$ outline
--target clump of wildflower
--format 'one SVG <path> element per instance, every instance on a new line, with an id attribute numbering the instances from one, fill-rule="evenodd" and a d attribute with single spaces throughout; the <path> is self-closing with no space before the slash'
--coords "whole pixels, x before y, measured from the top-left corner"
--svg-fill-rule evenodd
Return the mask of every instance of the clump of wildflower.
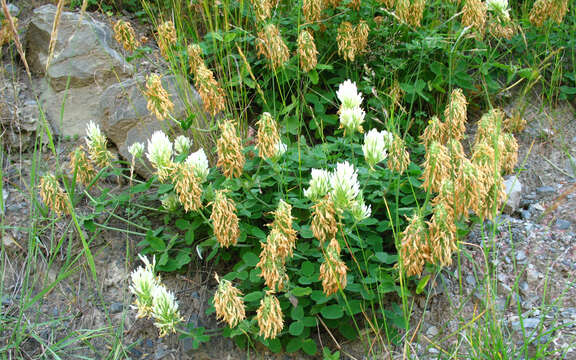
<path id="1" fill-rule="evenodd" d="M 151 263 L 145 256 L 139 255 L 139 257 L 144 264 L 144 266 L 139 267 L 131 273 L 131 279 L 130 292 L 136 296 L 135 304 L 138 311 L 137 318 L 142 318 L 150 316 L 152 312 L 153 302 L 153 289 L 160 285 L 160 279 L 156 276 L 154 271 L 155 267 L 155 258 L 153 258 Z"/>
<path id="2" fill-rule="evenodd" d="M 426 0 L 396 0 L 396 12 L 401 21 L 410 25 L 414 27 L 420 27 L 423 14 L 425 7 Z"/>
<path id="3" fill-rule="evenodd" d="M 69 165 L 71 170 L 73 171 L 80 183 L 84 185 L 88 185 L 96 178 L 97 172 L 90 161 L 89 162 L 85 151 L 83 147 L 79 147 L 70 153 L 70 161 Z"/>
<path id="4" fill-rule="evenodd" d="M 170 212 L 173 212 L 179 209 L 180 204 L 178 196 L 173 192 L 171 192 L 167 194 L 161 199 L 162 208 Z"/>
<path id="5" fill-rule="evenodd" d="M 152 74 L 146 77 L 146 87 L 145 94 L 147 98 L 147 108 L 150 113 L 154 114 L 157 119 L 162 121 L 169 116 L 174 107 L 173 103 L 170 99 L 168 92 L 164 88 L 161 81 L 161 76 L 157 74 Z"/>
<path id="6" fill-rule="evenodd" d="M 128 147 L 128 152 L 132 155 L 133 159 L 138 159 L 142 157 L 144 153 L 144 144 L 140 142 L 136 142 L 134 143 Z"/>
<path id="7" fill-rule="evenodd" d="M 317 63 L 317 59 L 318 51 L 317 51 L 313 36 L 310 32 L 306 30 L 302 30 L 299 34 L 297 44 L 298 42 L 298 53 L 301 67 L 303 71 L 308 72 L 316 67 Z"/>
<path id="8" fill-rule="evenodd" d="M 8 19 L 5 18 L 0 20 L 0 47 L 14 40 L 14 34 L 12 30 L 12 28 Z M 19 28 L 18 27 L 18 19 L 14 17 L 12 17 L 14 26 L 15 29 Z"/>
<path id="9" fill-rule="evenodd" d="M 330 174 L 328 171 L 320 169 L 311 169 L 311 178 L 309 188 L 304 190 L 304 196 L 311 200 L 315 202 L 321 199 L 331 190 L 330 179 Z"/>
<path id="10" fill-rule="evenodd" d="M 217 318 L 225 321 L 231 328 L 236 326 L 246 318 L 245 309 L 245 305 L 243 300 L 241 291 L 232 285 L 230 281 L 223 279 L 221 280 L 216 273 L 215 277 L 218 283 L 218 287 L 215 293 L 213 300 Z"/>
<path id="11" fill-rule="evenodd" d="M 321 19 L 321 13 L 324 7 L 324 0 L 303 0 L 302 12 L 306 21 L 311 23 L 317 21 Z"/>
<path id="12" fill-rule="evenodd" d="M 225 109 L 225 93 L 214 76 L 213 72 L 202 63 L 196 68 L 194 73 L 195 85 L 202 100 L 204 109 L 205 111 L 214 116 Z"/>
<path id="13" fill-rule="evenodd" d="M 174 183 L 174 189 L 178 195 L 180 203 L 182 204 L 186 212 L 199 210 L 202 206 L 202 191 L 201 180 L 197 175 L 194 167 L 190 162 L 186 161 L 185 162 L 178 164 L 172 175 Z"/>
<path id="14" fill-rule="evenodd" d="M 156 130 L 148 141 L 146 156 L 157 172 L 158 177 L 160 181 L 165 181 L 171 174 L 175 166 L 172 160 L 173 147 L 171 142 L 164 132 Z"/>
<path id="15" fill-rule="evenodd" d="M 240 137 L 237 134 L 235 122 L 232 120 L 228 120 L 221 123 L 220 126 L 221 135 L 217 142 L 217 150 L 218 158 L 217 165 L 222 171 L 227 178 L 240 177 L 245 163 L 245 157 L 242 151 L 242 146 Z"/>
<path id="16" fill-rule="evenodd" d="M 174 151 L 176 155 L 186 154 L 190 151 L 192 144 L 192 140 L 184 135 L 180 135 L 175 139 L 174 144 Z"/>
<path id="17" fill-rule="evenodd" d="M 322 244 L 326 241 L 335 237 L 338 230 L 338 223 L 336 210 L 333 202 L 329 196 L 319 201 L 312 207 L 313 211 L 312 214 L 311 229 L 315 238 Z"/>
<path id="18" fill-rule="evenodd" d="M 257 137 L 257 142 L 256 147 L 258 150 L 259 156 L 266 159 L 270 159 L 274 158 L 277 152 L 277 144 L 281 142 L 276 122 L 270 113 L 264 112 L 261 117 L 257 123 L 258 128 Z"/>
<path id="19" fill-rule="evenodd" d="M 394 138 L 389 148 L 388 160 L 387 164 L 388 168 L 401 174 L 407 169 L 410 162 L 410 158 L 403 139 L 397 134 L 394 134 Z"/>
<path id="20" fill-rule="evenodd" d="M 176 43 L 177 39 L 177 35 L 175 27 L 173 21 L 166 21 L 159 25 L 157 31 L 158 39 L 158 45 L 160 49 L 162 56 L 166 58 L 168 54 L 170 47 Z"/>
<path id="21" fill-rule="evenodd" d="M 122 20 L 118 20 L 113 27 L 115 40 L 122 45 L 125 50 L 132 52 L 141 45 L 139 40 L 136 37 L 135 31 L 130 23 L 126 21 Z"/>
<path id="22" fill-rule="evenodd" d="M 421 274 L 425 262 L 430 260 L 430 249 L 427 236 L 428 232 L 426 228 L 425 223 L 419 214 L 414 214 L 414 216 L 408 220 L 409 222 L 402 235 L 400 254 L 402 258 L 403 266 L 405 271 L 408 276 L 417 275 Z"/>
<path id="23" fill-rule="evenodd" d="M 271 13 L 272 5 L 271 0 L 251 0 L 254 11 L 255 14 L 257 19 L 262 22 L 269 18 Z"/>
<path id="24" fill-rule="evenodd" d="M 341 109 L 352 109 L 360 106 L 363 100 L 362 93 L 358 91 L 356 83 L 349 80 L 347 80 L 340 84 L 338 89 L 336 93 L 337 97 L 341 103 Z"/>
<path id="25" fill-rule="evenodd" d="M 209 163 L 206 155 L 203 149 L 201 148 L 188 156 L 185 161 L 193 170 L 194 175 L 202 182 L 206 181 L 209 174 Z"/>
<path id="26" fill-rule="evenodd" d="M 346 161 L 342 163 L 338 163 L 336 168 L 330 176 L 330 182 L 331 190 L 330 195 L 334 202 L 336 208 L 342 210 L 350 208 L 360 193 L 360 186 L 357 177 L 358 176 L 356 170 L 353 165 L 352 165 Z"/>
<path id="27" fill-rule="evenodd" d="M 151 314 L 155 321 L 154 325 L 159 329 L 160 337 L 163 337 L 170 333 L 176 333 L 176 326 L 183 320 L 178 309 L 178 304 L 173 293 L 168 290 L 162 285 L 158 285 L 152 289 L 152 309 Z"/>
<path id="28" fill-rule="evenodd" d="M 87 135 L 85 139 L 87 146 L 90 159 L 94 164 L 100 167 L 105 167 L 109 165 L 112 157 L 112 155 L 107 149 L 107 140 L 101 131 L 98 125 L 97 125 L 91 120 L 87 126 Z"/>
<path id="29" fill-rule="evenodd" d="M 339 289 L 344 289 L 347 284 L 346 276 L 347 272 L 347 267 L 344 262 L 340 257 L 340 247 L 336 238 L 333 238 L 327 246 L 324 256 L 324 261 L 321 265 L 319 279 L 322 281 L 323 291 L 327 296 L 337 293 Z"/>
<path id="30" fill-rule="evenodd" d="M 466 129 L 465 125 L 467 120 L 467 101 L 461 89 L 454 89 L 451 94 L 449 101 L 445 109 L 444 113 L 447 135 L 448 138 L 452 138 L 458 140 L 462 139 Z"/>
<path id="31" fill-rule="evenodd" d="M 203 65 L 204 61 L 202 57 L 202 51 L 201 47 L 197 44 L 189 44 L 187 47 L 187 54 L 189 59 L 190 71 L 191 73 L 195 74 L 199 66 Z"/>
<path id="32" fill-rule="evenodd" d="M 284 65 L 288 60 L 290 55 L 289 50 L 283 40 L 277 27 L 273 24 L 268 24 L 264 26 L 263 30 L 258 33 L 258 38 L 256 44 L 258 57 L 263 56 L 268 59 L 270 68 L 275 71 L 280 68 L 284 67 Z"/>
<path id="33" fill-rule="evenodd" d="M 259 331 L 259 335 L 264 337 L 264 339 L 275 339 L 282 330 L 284 326 L 282 309 L 281 309 L 279 300 L 273 295 L 273 291 L 269 291 L 260 302 L 260 306 L 257 311 L 257 316 L 256 316 L 260 330 Z"/>
<path id="34" fill-rule="evenodd" d="M 271 289 L 276 289 L 280 291 L 284 289 L 285 285 L 288 281 L 288 275 L 286 274 L 285 263 L 285 259 L 277 254 L 275 243 L 271 242 L 261 242 L 261 252 L 259 256 L 259 261 L 256 267 L 261 269 L 261 273 L 260 276 L 264 279 L 265 285 Z M 276 235 L 268 236 L 268 240 L 274 240 Z"/>
<path id="35" fill-rule="evenodd" d="M 437 142 L 432 142 L 426 154 L 425 161 L 423 165 L 424 170 L 422 176 L 424 181 L 422 185 L 423 188 L 434 192 L 439 192 L 441 181 L 446 178 L 451 176 L 452 173 L 451 160 L 448 153 L 448 149 L 443 145 Z"/>
<path id="36" fill-rule="evenodd" d="M 480 0 L 465 0 L 465 3 L 463 7 L 462 24 L 467 27 L 471 27 L 475 29 L 478 33 L 482 34 L 484 31 L 486 20 L 486 5 Z"/>
<path id="37" fill-rule="evenodd" d="M 69 214 L 69 207 L 67 206 L 67 202 L 66 195 L 55 176 L 52 174 L 47 174 L 42 176 L 40 180 L 40 195 L 44 204 L 58 215 L 65 214 Z"/>
<path id="38" fill-rule="evenodd" d="M 358 198 L 352 202 L 350 209 L 350 212 L 353 217 L 356 221 L 360 221 L 364 219 L 369 218 L 371 215 L 371 206 L 365 204 L 362 194 L 359 194 Z"/>
<path id="39" fill-rule="evenodd" d="M 386 131 L 379 131 L 375 129 L 371 129 L 364 137 L 364 144 L 362 148 L 363 149 L 365 160 L 372 170 L 376 164 L 380 162 L 385 160 L 387 156 L 387 149 L 392 142 L 393 138 L 392 134 Z"/>
<path id="40" fill-rule="evenodd" d="M 366 114 L 364 110 L 358 106 L 354 108 L 345 108 L 340 110 L 339 114 L 340 124 L 340 128 L 344 129 L 345 134 L 351 134 L 357 131 L 363 134 L 363 127 L 364 119 Z"/>
<path id="41" fill-rule="evenodd" d="M 219 242 L 220 246 L 226 248 L 237 243 L 239 235 L 239 221 L 236 212 L 236 206 L 233 200 L 226 196 L 225 191 L 216 191 L 213 203 L 212 213 L 210 217 L 214 227 L 214 233 L 218 242 Z"/>
<path id="42" fill-rule="evenodd" d="M 446 201 L 441 201 L 435 204 L 431 221 L 428 223 L 429 229 L 429 244 L 431 251 L 432 260 L 437 264 L 444 266 L 449 266 L 452 262 L 452 253 L 457 250 L 456 239 L 456 228 L 454 220 L 454 210 Z"/>

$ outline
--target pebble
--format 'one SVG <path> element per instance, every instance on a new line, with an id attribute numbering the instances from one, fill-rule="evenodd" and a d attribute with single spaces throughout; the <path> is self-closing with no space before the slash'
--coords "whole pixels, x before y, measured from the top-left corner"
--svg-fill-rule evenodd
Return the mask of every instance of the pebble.
<path id="1" fill-rule="evenodd" d="M 436 326 L 430 326 L 427 331 L 427 336 L 432 337 L 438 335 L 439 331 Z"/>
<path id="2" fill-rule="evenodd" d="M 520 289 L 520 290 L 524 296 L 528 296 L 529 290 L 529 286 L 527 282 L 525 281 L 523 282 L 521 282 L 519 287 Z"/>
<path id="3" fill-rule="evenodd" d="M 522 323 L 524 327 L 524 329 L 532 329 L 537 327 L 540 323 L 540 319 L 538 318 L 525 318 Z M 511 323 L 513 330 L 520 331 L 522 329 L 520 321 L 515 321 Z"/>
<path id="4" fill-rule="evenodd" d="M 11 296 L 5 295 L 1 298 L 1 302 L 0 300 L 2 306 L 11 306 L 13 303 Z"/>
<path id="5" fill-rule="evenodd" d="M 571 226 L 571 222 L 566 220 L 561 219 L 557 219 L 554 226 L 555 226 L 556 229 L 561 230 L 568 230 Z"/>
<path id="6" fill-rule="evenodd" d="M 124 306 L 123 304 L 119 302 L 115 302 L 110 305 L 110 313 L 113 314 L 121 313 L 123 310 Z"/>
<path id="7" fill-rule="evenodd" d="M 520 210 L 520 212 L 522 219 L 527 220 L 531 218 L 531 214 L 530 211 L 526 210 Z"/>
<path id="8" fill-rule="evenodd" d="M 534 284 L 538 282 L 539 280 L 540 274 L 536 269 L 532 268 L 528 268 L 526 275 L 527 282 L 530 284 Z"/>
<path id="9" fill-rule="evenodd" d="M 465 279 L 468 284 L 473 287 L 477 286 L 476 285 L 476 281 L 475 277 L 471 275 L 467 275 Z"/>
<path id="10" fill-rule="evenodd" d="M 542 194 L 546 194 L 553 193 L 556 191 L 555 187 L 551 186 L 542 186 L 537 188 L 536 187 L 536 192 Z"/>
<path id="11" fill-rule="evenodd" d="M 523 250 L 519 250 L 516 254 L 516 260 L 520 262 L 523 262 L 526 258 L 526 254 Z"/>

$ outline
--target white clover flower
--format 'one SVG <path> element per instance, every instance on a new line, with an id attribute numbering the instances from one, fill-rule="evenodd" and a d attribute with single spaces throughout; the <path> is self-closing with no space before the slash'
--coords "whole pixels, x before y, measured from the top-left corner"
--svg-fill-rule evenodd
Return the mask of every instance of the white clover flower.
<path id="1" fill-rule="evenodd" d="M 336 94 L 341 103 L 341 110 L 354 108 L 360 106 L 362 102 L 362 94 L 358 92 L 357 88 L 355 83 L 350 80 L 347 80 L 340 84 L 338 90 Z"/>
<path id="2" fill-rule="evenodd" d="M 97 125 L 94 121 L 90 121 L 87 126 L 86 131 L 87 135 L 85 139 L 87 144 L 89 148 L 91 148 L 97 145 L 106 141 L 105 137 L 101 131 L 99 125 Z"/>
<path id="3" fill-rule="evenodd" d="M 156 131 L 148 141 L 148 146 L 147 157 L 150 162 L 155 166 L 157 170 L 161 171 L 168 167 L 172 160 L 171 159 L 173 151 L 172 144 L 168 137 L 164 132 L 160 131 Z"/>
<path id="4" fill-rule="evenodd" d="M 504 15 L 505 19 L 509 19 L 509 15 L 508 0 L 487 0 L 486 2 L 486 6 L 488 10 L 494 12 L 494 13 Z"/>
<path id="5" fill-rule="evenodd" d="M 134 159 L 137 159 L 142 157 L 144 152 L 144 144 L 140 142 L 136 142 L 131 145 L 128 148 L 129 153 L 131 154 Z"/>
<path id="6" fill-rule="evenodd" d="M 175 331 L 176 325 L 183 320 L 178 310 L 178 303 L 177 303 L 173 293 L 169 291 L 162 285 L 157 285 L 152 291 L 152 317 L 156 320 L 154 324 L 160 331 L 160 338 L 170 333 Z"/>
<path id="7" fill-rule="evenodd" d="M 364 137 L 364 144 L 362 148 L 366 162 L 372 168 L 378 163 L 386 159 L 387 155 L 387 149 L 391 143 L 393 138 L 392 134 L 386 131 L 382 131 L 380 132 L 375 129 L 371 129 Z"/>
<path id="8" fill-rule="evenodd" d="M 328 171 L 320 169 L 311 169 L 311 178 L 309 188 L 304 190 L 304 196 L 313 201 L 317 201 L 324 197 L 331 190 L 330 179 L 331 175 Z"/>
<path id="9" fill-rule="evenodd" d="M 275 161 L 279 160 L 285 153 L 287 150 L 287 145 L 285 144 L 281 141 L 280 141 L 276 144 L 275 149 L 275 153 L 272 159 Z"/>
<path id="10" fill-rule="evenodd" d="M 137 298 L 135 302 L 138 313 L 137 317 L 139 318 L 149 316 L 152 310 L 153 300 L 153 291 L 159 284 L 158 280 L 154 273 L 155 260 L 154 257 L 151 264 L 146 257 L 139 255 L 140 259 L 144 262 L 144 267 L 141 266 L 131 273 L 131 284 L 129 288 L 130 290 Z"/>
<path id="11" fill-rule="evenodd" d="M 350 211 L 352 215 L 356 221 L 360 221 L 367 218 L 371 216 L 371 206 L 369 205 L 367 206 L 364 202 L 364 200 L 360 198 L 360 199 L 354 201 L 350 207 Z"/>
<path id="12" fill-rule="evenodd" d="M 362 123 L 364 123 L 365 111 L 359 107 L 355 107 L 353 108 L 349 108 L 341 109 L 340 114 L 340 128 L 344 128 L 346 134 L 351 134 L 356 131 L 363 132 Z"/>
<path id="13" fill-rule="evenodd" d="M 195 175 L 199 177 L 201 181 L 205 181 L 209 173 L 209 165 L 208 160 L 204 151 L 201 147 L 199 150 L 189 155 L 186 160 L 186 163 L 192 166 L 194 170 Z"/>
<path id="14" fill-rule="evenodd" d="M 173 191 L 162 198 L 161 203 L 163 208 L 168 211 L 172 212 L 175 211 L 179 208 L 180 204 L 178 197 Z"/>
<path id="15" fill-rule="evenodd" d="M 338 163 L 336 168 L 330 176 L 330 184 L 332 189 L 330 193 L 336 207 L 337 208 L 343 210 L 349 209 L 360 193 L 360 186 L 357 177 L 357 172 L 351 164 L 346 161 L 342 163 Z"/>
<path id="16" fill-rule="evenodd" d="M 186 153 L 188 153 L 192 145 L 192 140 L 185 136 L 181 135 L 175 139 L 174 144 L 174 149 L 176 154 L 178 155 Z"/>

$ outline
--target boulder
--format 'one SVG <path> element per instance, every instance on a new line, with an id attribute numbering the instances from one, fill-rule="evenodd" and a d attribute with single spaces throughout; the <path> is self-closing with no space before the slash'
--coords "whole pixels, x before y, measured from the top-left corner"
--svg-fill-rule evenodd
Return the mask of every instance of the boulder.
<path id="1" fill-rule="evenodd" d="M 52 59 L 46 71 L 52 27 L 56 13 L 56 5 L 45 5 L 34 10 L 26 35 L 26 48 L 28 60 L 33 73 L 45 76 L 35 83 L 44 113 L 57 134 L 64 136 L 84 136 L 87 122 L 92 121 L 99 123 L 101 117 L 99 113 L 99 96 L 107 87 L 132 75 L 133 69 L 118 52 L 110 47 L 113 42 L 112 33 L 107 25 L 92 19 L 87 12 L 82 17 L 79 13 L 62 12 Z"/>
<path id="2" fill-rule="evenodd" d="M 132 158 L 128 151 L 128 147 L 136 142 L 146 143 L 154 131 L 161 130 L 173 136 L 181 132 L 179 125 L 171 120 L 160 121 L 147 110 L 147 100 L 143 93 L 145 85 L 145 78 L 140 75 L 132 79 L 110 86 L 102 95 L 100 101 L 100 111 L 103 117 L 101 124 L 102 130 L 109 139 L 117 146 L 119 154 L 127 160 L 132 162 Z M 179 79 L 174 76 L 166 76 L 162 78 L 162 85 L 170 95 L 171 101 L 175 104 L 171 115 L 176 119 L 186 119 L 191 112 L 197 114 L 195 124 L 200 127 L 206 123 L 199 95 L 195 89 L 184 79 Z M 137 161 L 135 171 L 143 177 L 148 177 L 152 174 L 144 165 Z"/>
<path id="3" fill-rule="evenodd" d="M 504 182 L 506 195 L 506 202 L 504 208 L 504 212 L 511 214 L 516 211 L 519 207 L 522 193 L 522 184 L 517 176 L 513 175 L 506 178 Z"/>

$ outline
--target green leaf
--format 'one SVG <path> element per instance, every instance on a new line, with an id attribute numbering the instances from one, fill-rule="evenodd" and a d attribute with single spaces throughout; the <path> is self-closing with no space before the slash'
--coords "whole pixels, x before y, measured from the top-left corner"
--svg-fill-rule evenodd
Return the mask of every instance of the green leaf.
<path id="1" fill-rule="evenodd" d="M 280 353 L 282 350 L 282 345 L 279 339 L 268 339 L 268 348 L 274 353 Z"/>
<path id="2" fill-rule="evenodd" d="M 249 302 L 254 302 L 259 300 L 262 298 L 263 294 L 261 291 L 254 291 L 256 292 L 252 292 L 244 296 L 244 301 Z"/>
<path id="3" fill-rule="evenodd" d="M 304 326 L 309 327 L 315 327 L 317 326 L 317 322 L 316 318 L 311 316 L 306 316 L 308 317 L 304 317 L 302 321 L 303 321 L 304 325 Z"/>
<path id="4" fill-rule="evenodd" d="M 316 354 L 317 350 L 317 346 L 314 340 L 310 339 L 307 339 L 302 342 L 302 349 L 306 354 L 311 355 L 311 356 Z"/>
<path id="5" fill-rule="evenodd" d="M 194 241 L 195 237 L 194 236 L 194 232 L 192 229 L 188 229 L 190 230 L 186 231 L 184 239 L 186 245 L 192 245 Z"/>
<path id="6" fill-rule="evenodd" d="M 420 279 L 420 280 L 417 285 L 416 290 L 416 294 L 421 294 L 431 277 L 431 274 L 429 274 Z"/>
<path id="7" fill-rule="evenodd" d="M 385 252 L 376 252 L 374 255 L 379 262 L 386 264 L 393 264 L 397 262 L 398 260 L 398 255 L 389 254 Z"/>
<path id="8" fill-rule="evenodd" d="M 160 184 L 158 188 L 158 194 L 161 195 L 171 191 L 173 189 L 173 185 L 171 184 Z"/>
<path id="9" fill-rule="evenodd" d="M 322 316 L 326 319 L 338 319 L 342 317 L 344 313 L 341 305 L 331 305 L 323 308 L 320 312 Z"/>
<path id="10" fill-rule="evenodd" d="M 315 267 L 313 263 L 309 261 L 306 261 L 302 263 L 301 269 L 301 273 L 305 276 L 309 277 L 313 275 L 314 273 Z"/>
<path id="11" fill-rule="evenodd" d="M 248 267 L 253 267 L 257 265 L 259 261 L 259 256 L 252 252 L 247 252 L 242 255 L 242 259 Z"/>
<path id="12" fill-rule="evenodd" d="M 308 287 L 296 287 L 290 292 L 295 296 L 307 296 L 311 294 L 312 293 L 312 289 Z"/>
<path id="13" fill-rule="evenodd" d="M 297 336 L 301 335 L 304 329 L 304 323 L 301 321 L 294 321 L 290 326 L 288 331 L 291 335 L 296 336 Z"/>
<path id="14" fill-rule="evenodd" d="M 308 75 L 312 84 L 317 85 L 319 80 L 318 72 L 314 69 L 309 72 L 308 71 Z"/>
<path id="15" fill-rule="evenodd" d="M 300 338 L 293 338 L 287 343 L 286 348 L 286 352 L 289 353 L 294 353 L 301 349 L 302 345 L 302 342 Z"/>
<path id="16" fill-rule="evenodd" d="M 302 306 L 296 306 L 298 307 L 293 307 L 291 311 L 291 318 L 294 320 L 302 320 L 304 317 L 304 310 Z"/>
<path id="17" fill-rule="evenodd" d="M 147 233 L 146 238 L 146 242 L 156 251 L 162 251 L 166 249 L 166 245 L 163 239 L 155 235 L 154 234 L 150 229 Z"/>
<path id="18" fill-rule="evenodd" d="M 184 219 L 178 219 L 175 221 L 175 225 L 179 230 L 184 231 L 185 231 L 190 228 L 190 222 Z"/>

